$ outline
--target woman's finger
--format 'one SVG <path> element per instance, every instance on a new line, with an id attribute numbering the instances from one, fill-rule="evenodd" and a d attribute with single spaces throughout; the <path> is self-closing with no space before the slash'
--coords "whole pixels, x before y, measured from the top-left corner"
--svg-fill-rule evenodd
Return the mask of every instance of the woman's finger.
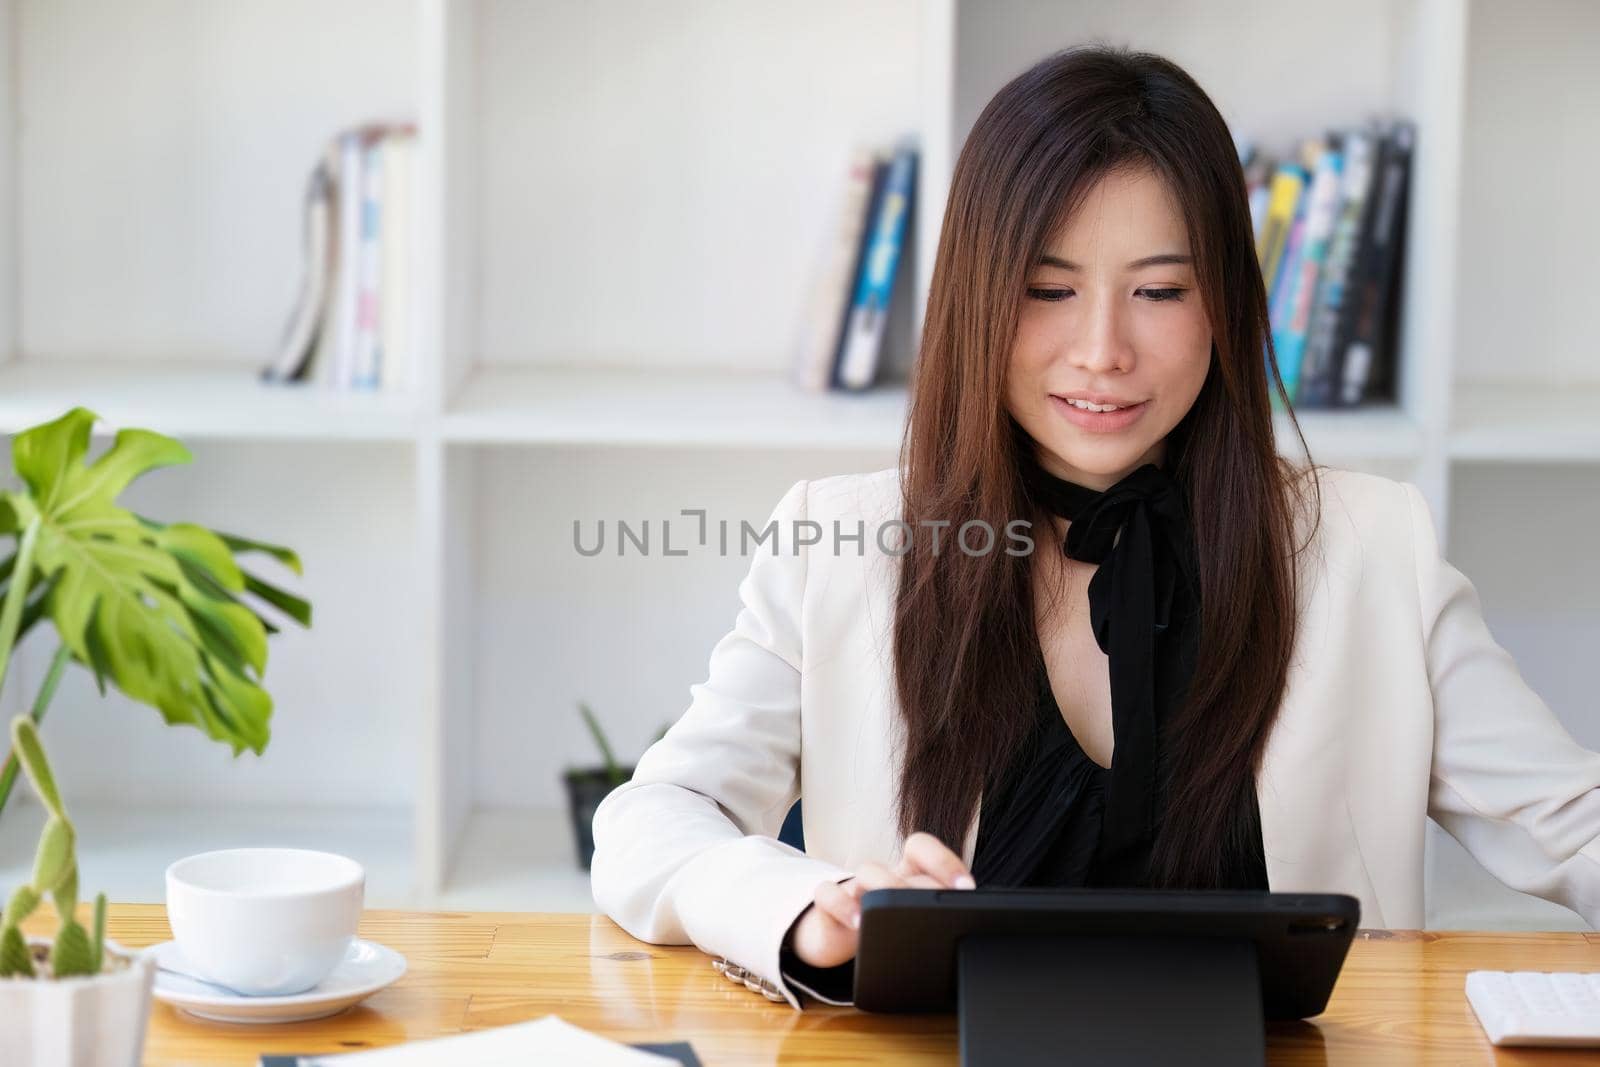
<path id="1" fill-rule="evenodd" d="M 973 888 L 975 884 L 969 871 L 961 858 L 934 835 L 919 831 L 908 836 L 902 850 L 902 857 L 896 872 L 903 877 L 919 873 L 929 875 L 938 880 L 940 885 L 956 888 Z"/>
<path id="2" fill-rule="evenodd" d="M 792 941 L 792 949 L 802 961 L 817 967 L 833 967 L 855 957 L 859 936 L 855 929 L 836 920 L 819 906 L 814 904 L 805 911 L 796 924 Z"/>
<path id="3" fill-rule="evenodd" d="M 860 882 L 864 890 L 887 888 L 900 888 L 906 885 L 905 879 L 897 873 L 873 861 L 867 861 L 861 865 L 857 872 L 856 880 Z"/>
<path id="4" fill-rule="evenodd" d="M 840 884 L 829 881 L 819 885 L 814 895 L 814 901 L 818 909 L 842 926 L 853 929 L 859 926 L 859 896 L 849 888 L 851 883 Z"/>

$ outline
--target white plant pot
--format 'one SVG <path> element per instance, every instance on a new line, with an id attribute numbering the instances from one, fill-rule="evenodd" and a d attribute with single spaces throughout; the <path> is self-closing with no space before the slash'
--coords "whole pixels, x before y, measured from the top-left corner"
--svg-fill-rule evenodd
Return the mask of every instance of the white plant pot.
<path id="1" fill-rule="evenodd" d="M 0 978 L 0 1061 L 6 1067 L 138 1067 L 141 1060 L 156 965 L 153 957 L 120 946 L 107 939 L 106 954 L 116 953 L 129 959 L 127 968 L 90 977 L 58 979 Z M 30 944 L 50 943 L 43 939 L 29 938 Z"/>

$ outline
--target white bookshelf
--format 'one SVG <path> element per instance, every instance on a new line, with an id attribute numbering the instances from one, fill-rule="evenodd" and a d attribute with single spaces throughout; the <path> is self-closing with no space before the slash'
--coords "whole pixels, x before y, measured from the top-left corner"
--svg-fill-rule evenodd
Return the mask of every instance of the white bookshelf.
<path id="1" fill-rule="evenodd" d="M 1530 555 L 1494 509 L 1552 471 L 1600 471 L 1600 366 L 1591 359 L 1586 305 L 1572 298 L 1597 217 L 1585 183 L 1600 166 L 1600 109 L 1587 59 L 1600 48 L 1600 14 L 1576 4 L 1369 0 L 1305 7 L 1025 0 L 828 0 L 796 7 L 711 0 L 569 4 L 493 0 L 263 0 L 0 0 L 0 420 L 6 434 L 81 403 L 116 425 L 148 425 L 195 445 L 194 468 L 160 474 L 150 505 L 301 548 L 317 626 L 273 642 L 277 734 L 266 758 L 241 767 L 132 706 L 101 712 L 86 685 L 61 702 L 47 728 L 93 806 L 160 779 L 159 802 L 98 826 L 134 837 L 148 860 L 104 868 L 145 878 L 173 854 L 275 825 L 322 828 L 330 845 L 377 841 L 392 898 L 500 907 L 581 906 L 559 794 L 559 769 L 592 756 L 572 705 L 593 701 L 626 757 L 683 709 L 734 609 L 744 559 L 584 561 L 570 547 L 573 520 L 670 516 L 694 506 L 731 521 L 760 521 L 793 479 L 894 464 L 907 397 L 893 382 L 863 395 L 804 395 L 785 378 L 803 297 L 851 146 L 916 133 L 922 149 L 910 288 L 894 343 L 907 358 L 926 291 L 951 169 L 977 112 L 1005 80 L 1054 48 L 1099 37 L 1166 54 L 1194 73 L 1233 125 L 1276 151 L 1320 127 L 1395 112 L 1417 121 L 1397 407 L 1301 416 L 1314 458 L 1416 481 L 1466 570 L 1508 589 L 1574 563 Z M 403 396 L 345 394 L 257 382 L 298 281 L 298 203 L 307 168 L 333 129 L 370 116 L 418 121 L 419 389 Z M 1554 635 L 1511 598 L 1485 603 L 1519 662 L 1548 664 Z M 1539 665 L 1528 676 L 1580 733 L 1583 689 Z M 1581 582 L 1557 608 L 1585 619 L 1600 615 Z M 171 810 L 223 806 L 205 835 Z M 1441 889 L 1435 919 L 1483 914 Z M 378 782 L 381 833 L 351 782 Z M 27 649 L 19 670 L 36 680 L 46 649 Z"/>

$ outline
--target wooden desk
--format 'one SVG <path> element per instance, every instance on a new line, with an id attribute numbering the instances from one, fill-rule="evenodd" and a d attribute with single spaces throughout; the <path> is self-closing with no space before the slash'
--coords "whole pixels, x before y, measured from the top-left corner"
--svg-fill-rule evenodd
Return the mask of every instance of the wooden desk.
<path id="1" fill-rule="evenodd" d="M 318 1022 L 262 1027 L 209 1023 L 154 1003 L 147 1044 L 147 1065 L 255 1065 L 261 1051 L 336 1051 L 383 1045 L 558 1014 L 576 1025 L 625 1042 L 689 1040 L 706 1067 L 737 1064 L 956 1064 L 956 1026 L 952 1016 L 880 1016 L 817 1005 L 799 1013 L 728 982 L 711 970 L 709 958 L 692 947 L 651 946 L 634 940 L 603 916 L 573 915 L 374 912 L 365 916 L 360 933 L 405 953 L 410 971 L 400 982 L 340 1016 Z M 1525 1064 L 1543 1066 L 1597 1062 L 1594 1050 L 1496 1050 L 1486 1040 L 1462 992 L 1468 969 L 1600 970 L 1600 933 L 1464 933 L 1373 930 L 1359 933 L 1326 1012 L 1310 1021 L 1269 1025 L 1269 1061 L 1274 1064 Z M 153 944 L 170 937 L 162 907 L 124 904 L 111 909 L 110 935 L 129 947 Z"/>

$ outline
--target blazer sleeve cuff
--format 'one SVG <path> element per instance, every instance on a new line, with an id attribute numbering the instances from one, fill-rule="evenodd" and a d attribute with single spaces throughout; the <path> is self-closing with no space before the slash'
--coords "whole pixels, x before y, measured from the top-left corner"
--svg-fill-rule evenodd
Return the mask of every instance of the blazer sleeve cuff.
<path id="1" fill-rule="evenodd" d="M 835 967 L 827 968 L 814 967 L 801 961 L 791 952 L 786 950 L 782 953 L 780 969 L 782 976 L 789 985 L 826 1004 L 837 1006 L 853 1006 L 853 980 L 855 963 L 853 959 Z"/>
<path id="2" fill-rule="evenodd" d="M 850 870 L 813 858 L 769 836 L 750 835 L 722 844 L 696 858 L 682 874 L 693 878 L 694 886 L 676 895 L 685 932 L 703 952 L 722 957 L 775 987 L 795 1010 L 803 1010 L 802 1004 L 782 972 L 780 954 L 789 929 L 814 898 L 816 886 L 823 881 L 841 881 L 852 876 Z"/>

